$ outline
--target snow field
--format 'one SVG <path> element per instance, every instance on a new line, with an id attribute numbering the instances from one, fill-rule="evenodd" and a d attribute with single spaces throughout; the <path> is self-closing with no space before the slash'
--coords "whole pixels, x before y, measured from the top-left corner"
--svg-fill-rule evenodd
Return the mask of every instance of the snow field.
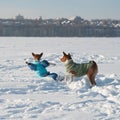
<path id="1" fill-rule="evenodd" d="M 79 120 L 77 119 L 86 120 L 119 120 L 120 116 L 120 75 L 119 71 L 120 63 L 120 58 L 119 49 L 120 43 L 119 38 L 113 39 L 115 38 L 0 38 L 0 86 L 0 120 L 55 120 Z M 44 54 L 43 59 L 46 59 L 51 62 L 56 64 L 56 66 L 51 66 L 47 69 L 53 72 L 59 73 L 61 74 L 65 74 L 65 70 L 64 65 L 59 61 L 63 51 L 71 53 L 74 61 L 79 63 L 86 62 L 90 60 L 95 60 L 97 63 L 99 68 L 99 72 L 96 78 L 97 86 L 90 88 L 89 82 L 86 76 L 79 78 L 75 78 L 74 82 L 56 82 L 50 78 L 38 78 L 34 72 L 29 69 L 25 63 L 24 59 L 29 58 L 32 60 L 31 52 L 36 52 L 34 53 L 43 52 Z"/>

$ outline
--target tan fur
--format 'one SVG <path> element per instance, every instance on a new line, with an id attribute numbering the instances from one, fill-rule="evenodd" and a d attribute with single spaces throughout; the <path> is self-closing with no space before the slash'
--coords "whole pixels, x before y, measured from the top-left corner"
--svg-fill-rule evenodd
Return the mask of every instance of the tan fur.
<path id="1" fill-rule="evenodd" d="M 39 61 L 41 58 L 43 54 L 43 53 L 38 54 L 32 53 L 33 57 L 35 61 Z"/>

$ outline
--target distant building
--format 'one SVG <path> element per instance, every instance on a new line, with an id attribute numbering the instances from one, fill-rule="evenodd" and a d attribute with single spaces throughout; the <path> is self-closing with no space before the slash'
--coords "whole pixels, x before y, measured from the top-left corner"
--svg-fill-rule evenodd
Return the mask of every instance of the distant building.
<path id="1" fill-rule="evenodd" d="M 18 15 L 14 18 L 17 20 L 24 20 L 24 16 L 23 16 L 19 14 L 20 15 Z"/>

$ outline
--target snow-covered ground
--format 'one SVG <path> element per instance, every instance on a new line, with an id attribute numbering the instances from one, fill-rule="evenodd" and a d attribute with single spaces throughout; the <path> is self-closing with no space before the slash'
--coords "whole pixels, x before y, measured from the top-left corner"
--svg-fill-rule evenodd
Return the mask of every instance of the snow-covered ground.
<path id="1" fill-rule="evenodd" d="M 0 120 L 119 120 L 120 118 L 120 38 L 31 38 L 1 37 L 0 40 Z M 78 78 L 73 82 L 69 83 L 60 82 L 56 82 L 50 78 L 38 78 L 36 74 L 28 68 L 26 64 L 24 59 L 28 58 L 32 59 L 31 52 L 39 53 L 44 52 L 43 59 L 47 60 L 56 64 L 56 66 L 51 66 L 47 69 L 52 72 L 62 73 L 65 74 L 65 70 L 64 66 L 60 61 L 63 51 L 71 53 L 74 61 L 80 63 L 85 62 L 89 60 L 95 60 L 97 63 L 99 68 L 99 72 L 96 78 L 97 86 L 90 88 L 87 81 L 87 77 Z"/>

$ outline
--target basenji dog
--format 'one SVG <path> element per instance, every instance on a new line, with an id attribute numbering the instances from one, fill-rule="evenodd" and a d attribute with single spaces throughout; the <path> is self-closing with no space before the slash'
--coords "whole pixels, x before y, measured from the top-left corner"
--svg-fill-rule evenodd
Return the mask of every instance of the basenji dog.
<path id="1" fill-rule="evenodd" d="M 65 54 L 67 53 L 63 52 L 63 58 L 62 56 L 61 60 L 65 65 L 66 71 L 71 77 L 71 81 L 73 81 L 73 77 L 80 77 L 86 75 L 87 75 L 88 78 L 92 86 L 96 85 L 95 78 L 98 72 L 98 67 L 95 61 L 89 61 L 89 63 L 81 63 L 83 64 L 75 63 L 72 59 L 72 58 L 70 54 Z"/>
<path id="2" fill-rule="evenodd" d="M 53 63 L 50 63 L 46 60 L 44 60 L 40 61 L 42 56 L 43 56 L 43 53 L 38 54 L 32 53 L 33 59 L 34 57 L 34 62 L 32 63 L 26 61 L 26 63 L 29 67 L 30 69 L 36 72 L 39 77 L 46 77 L 47 76 L 53 78 L 55 80 L 56 80 L 58 76 L 57 73 L 51 73 L 48 71 L 47 71 L 46 67 L 47 67 L 51 64 Z"/>

